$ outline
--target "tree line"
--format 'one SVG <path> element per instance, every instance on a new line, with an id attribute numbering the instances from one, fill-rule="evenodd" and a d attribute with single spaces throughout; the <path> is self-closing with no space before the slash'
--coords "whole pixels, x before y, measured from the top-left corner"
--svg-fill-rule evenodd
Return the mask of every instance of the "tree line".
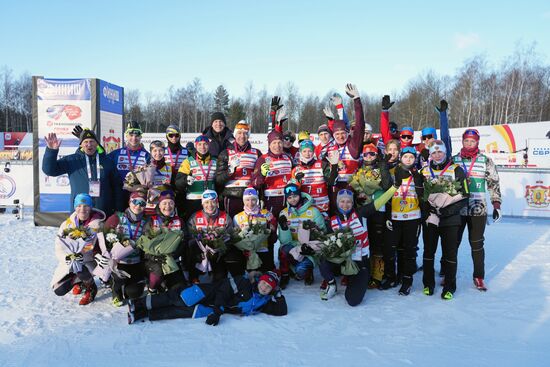
<path id="1" fill-rule="evenodd" d="M 434 107 L 443 98 L 448 100 L 450 105 L 449 114 L 451 127 L 457 127 L 543 121 L 550 121 L 550 68 L 535 51 L 535 46 L 519 47 L 498 66 L 489 65 L 486 55 L 478 55 L 465 61 L 454 75 L 440 75 L 432 71 L 427 71 L 415 77 L 399 92 L 391 94 L 391 99 L 397 101 L 391 110 L 391 119 L 401 126 L 410 125 L 416 130 L 426 126 L 438 126 Z M 163 95 L 144 94 L 136 89 L 125 89 L 125 121 L 138 120 L 146 132 L 163 132 L 170 123 L 178 124 L 183 132 L 198 132 L 209 126 L 211 112 L 221 111 L 226 114 L 229 127 L 233 127 L 240 119 L 246 119 L 255 133 L 267 133 L 270 100 L 273 95 L 281 96 L 287 109 L 289 130 L 307 130 L 315 133 L 318 126 L 326 121 L 322 109 L 330 102 L 330 97 L 337 92 L 343 94 L 341 90 L 330 90 L 324 95 L 302 95 L 297 85 L 291 81 L 273 91 L 258 88 L 251 82 L 246 86 L 243 95 L 231 96 L 222 84 L 213 91 L 206 90 L 198 77 L 184 86 L 178 87 L 171 86 Z M 17 76 L 6 66 L 0 69 L 0 126 L 5 131 L 32 131 L 32 80 L 28 72 Z M 378 130 L 382 95 L 362 94 L 362 100 L 365 105 L 366 121 Z M 353 118 L 353 107 L 349 99 L 345 98 L 347 115 Z"/>

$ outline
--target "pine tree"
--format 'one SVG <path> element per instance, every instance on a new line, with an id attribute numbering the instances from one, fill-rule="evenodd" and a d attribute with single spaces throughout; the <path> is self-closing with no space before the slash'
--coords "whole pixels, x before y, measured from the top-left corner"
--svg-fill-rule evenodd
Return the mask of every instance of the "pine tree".
<path id="1" fill-rule="evenodd" d="M 214 110 L 217 111 L 222 112 L 226 115 L 229 111 L 229 95 L 227 91 L 223 86 L 224 85 L 219 85 L 216 90 L 214 96 Z"/>
<path id="2" fill-rule="evenodd" d="M 236 124 L 239 121 L 245 119 L 246 116 L 245 107 L 244 105 L 239 99 L 232 101 L 231 105 L 229 109 L 228 117 L 228 121 L 231 121 L 232 124 Z"/>

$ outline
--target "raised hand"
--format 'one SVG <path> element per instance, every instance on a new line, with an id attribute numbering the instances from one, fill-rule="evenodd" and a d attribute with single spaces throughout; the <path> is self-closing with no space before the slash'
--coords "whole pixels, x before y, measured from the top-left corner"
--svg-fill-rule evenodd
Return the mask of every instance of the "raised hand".
<path id="1" fill-rule="evenodd" d="M 445 100 L 443 98 L 440 102 L 440 105 L 435 107 L 438 110 L 436 111 L 442 112 L 446 111 L 448 108 L 448 102 Z"/>
<path id="2" fill-rule="evenodd" d="M 347 95 L 351 98 L 356 99 L 360 97 L 359 92 L 356 86 L 348 83 L 347 85 L 346 83 L 345 91 Z"/>
<path id="3" fill-rule="evenodd" d="M 382 99 L 382 109 L 384 110 L 388 110 L 392 107 L 395 102 L 390 100 L 390 96 L 388 95 L 384 95 Z"/>
<path id="4" fill-rule="evenodd" d="M 72 131 L 72 135 L 74 136 L 78 139 L 80 139 L 80 136 L 83 130 L 83 129 L 80 125 L 76 125 L 73 129 Z"/>
<path id="5" fill-rule="evenodd" d="M 334 120 L 334 115 L 329 106 L 328 105 L 324 107 L 323 112 L 325 116 L 328 120 Z"/>
<path id="6" fill-rule="evenodd" d="M 54 133 L 49 133 L 48 135 L 44 137 L 46 144 L 49 149 L 58 150 L 61 144 L 62 140 L 57 138 L 56 134 Z"/>
<path id="7" fill-rule="evenodd" d="M 281 100 L 281 98 L 277 96 L 274 96 L 271 101 L 271 108 L 270 106 L 271 111 L 275 112 L 283 107 L 283 106 L 284 105 L 280 104 Z"/>

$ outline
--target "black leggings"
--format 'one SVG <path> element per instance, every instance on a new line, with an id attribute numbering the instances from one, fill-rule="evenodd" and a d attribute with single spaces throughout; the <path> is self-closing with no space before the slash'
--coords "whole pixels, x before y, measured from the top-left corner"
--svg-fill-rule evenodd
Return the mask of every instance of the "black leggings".
<path id="1" fill-rule="evenodd" d="M 383 247 L 384 253 L 384 277 L 388 279 L 396 279 L 396 271 L 395 267 L 396 259 L 396 252 L 401 250 L 403 259 L 399 261 L 399 273 L 404 276 L 412 276 L 416 271 L 416 255 L 420 224 L 420 219 L 402 221 L 392 220 L 392 226 L 393 230 L 387 230 Z"/>
<path id="2" fill-rule="evenodd" d="M 484 266 L 485 253 L 484 248 L 484 234 L 487 218 L 486 214 L 482 216 L 461 216 L 462 221 L 459 230 L 457 242 L 457 247 L 460 245 L 466 225 L 468 228 L 468 236 L 471 249 L 471 254 L 474 268 L 473 273 L 473 278 L 484 278 L 485 275 Z"/>
<path id="3" fill-rule="evenodd" d="M 113 273 L 111 280 L 111 286 L 113 297 L 117 297 L 122 300 L 123 298 L 134 299 L 138 298 L 142 295 L 145 283 L 145 271 L 143 263 L 136 264 L 119 264 L 117 269 L 124 271 L 130 275 L 130 278 L 122 278 Z"/>
<path id="4" fill-rule="evenodd" d="M 459 225 L 453 226 L 438 227 L 431 224 L 423 226 L 424 247 L 423 258 L 423 284 L 427 287 L 435 288 L 435 282 L 434 259 L 437 248 L 439 236 L 441 237 L 442 255 L 442 263 L 445 276 L 445 284 L 444 291 L 450 291 L 454 293 L 456 289 L 457 257 L 457 241 L 459 229 Z"/>

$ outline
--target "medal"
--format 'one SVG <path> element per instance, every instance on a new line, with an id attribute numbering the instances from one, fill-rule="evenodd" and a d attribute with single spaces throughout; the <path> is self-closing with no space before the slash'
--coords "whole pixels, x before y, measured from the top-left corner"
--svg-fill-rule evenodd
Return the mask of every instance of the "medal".
<path id="1" fill-rule="evenodd" d="M 403 199 L 399 201 L 400 205 L 400 211 L 403 212 L 407 205 L 407 201 Z"/>
<path id="2" fill-rule="evenodd" d="M 342 170 L 346 168 L 346 166 L 344 162 L 343 161 L 339 161 L 338 164 L 339 171 L 340 170 Z"/>

